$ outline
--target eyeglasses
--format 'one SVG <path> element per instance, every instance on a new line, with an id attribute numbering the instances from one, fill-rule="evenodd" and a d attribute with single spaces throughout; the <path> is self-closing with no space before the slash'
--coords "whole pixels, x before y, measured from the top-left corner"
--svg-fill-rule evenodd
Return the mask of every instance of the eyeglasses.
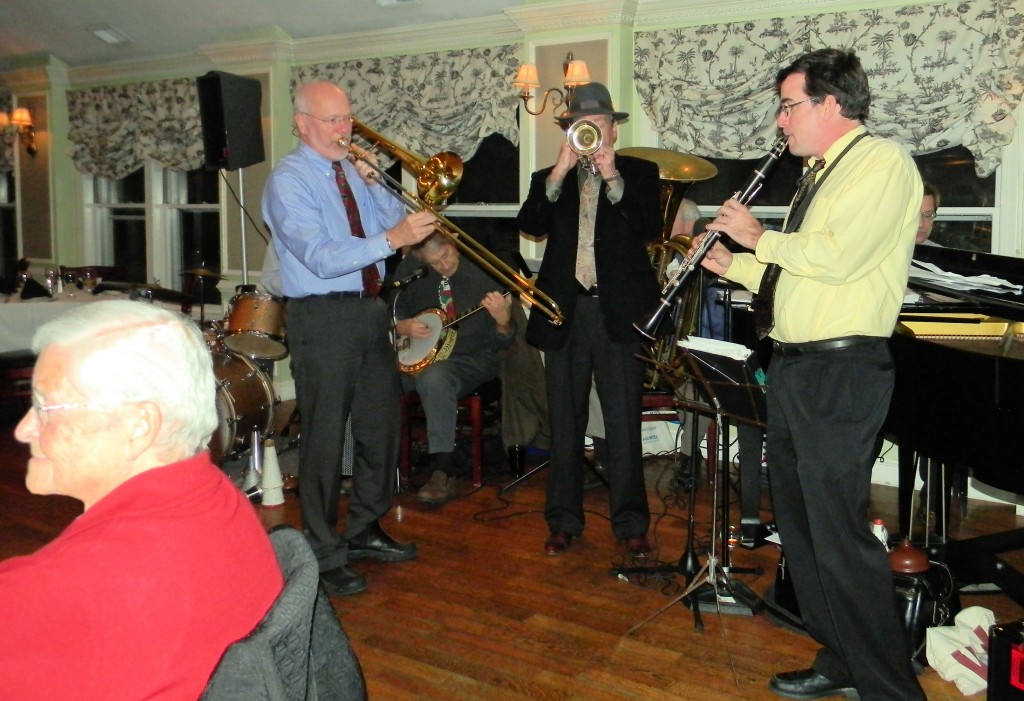
<path id="1" fill-rule="evenodd" d="M 301 112 L 299 113 L 327 124 L 333 127 L 338 127 L 346 124 L 350 124 L 354 121 L 354 117 L 352 114 L 346 115 L 336 116 L 328 118 L 321 118 L 307 112 Z"/>
<path id="2" fill-rule="evenodd" d="M 789 117 L 793 109 L 798 106 L 807 102 L 819 103 L 819 98 L 815 97 L 811 97 L 797 102 L 779 105 L 777 112 L 777 116 L 784 116 Z"/>
<path id="3" fill-rule="evenodd" d="M 921 212 L 920 217 L 927 220 L 933 220 L 937 218 L 937 213 L 933 211 L 927 211 L 925 212 Z"/>
<path id="4" fill-rule="evenodd" d="M 66 410 L 86 408 L 111 408 L 114 404 L 95 402 L 85 402 L 63 403 L 52 404 L 46 405 L 40 404 L 38 398 L 33 398 L 31 406 L 37 417 L 41 420 L 46 415 L 52 412 Z"/>

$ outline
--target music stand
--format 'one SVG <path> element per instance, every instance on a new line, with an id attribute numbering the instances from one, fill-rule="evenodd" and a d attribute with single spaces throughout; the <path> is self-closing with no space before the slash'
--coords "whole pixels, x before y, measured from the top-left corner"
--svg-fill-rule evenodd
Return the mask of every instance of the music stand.
<path id="1" fill-rule="evenodd" d="M 693 553 L 694 487 L 691 487 L 688 543 L 686 552 L 676 566 L 625 568 L 613 569 L 613 574 L 656 572 L 674 572 L 686 575 L 687 586 L 682 593 L 653 614 L 630 629 L 628 635 L 681 600 L 689 599 L 694 613 L 696 630 L 703 630 L 700 611 L 704 610 L 751 615 L 763 607 L 763 602 L 744 585 L 729 578 L 728 551 L 725 526 L 718 537 L 719 496 L 723 499 L 723 521 L 728 519 L 728 484 L 729 444 L 725 437 L 728 431 L 728 421 L 732 420 L 763 427 L 766 419 L 766 405 L 764 393 L 764 374 L 751 350 L 738 344 L 699 337 L 688 337 L 678 341 L 683 359 L 671 376 L 678 381 L 686 374 L 682 367 L 684 362 L 699 392 L 706 401 L 706 405 L 696 405 L 684 399 L 679 402 L 696 410 L 713 413 L 716 418 L 716 426 L 722 437 L 719 442 L 721 453 L 720 464 L 714 473 L 712 489 L 712 523 L 711 546 L 705 565 L 694 574 L 696 558 Z M 721 565 L 715 551 L 720 540 L 727 565 Z M 724 487 L 720 493 L 718 483 L 720 470 Z M 697 591 L 702 587 L 711 599 Z"/>

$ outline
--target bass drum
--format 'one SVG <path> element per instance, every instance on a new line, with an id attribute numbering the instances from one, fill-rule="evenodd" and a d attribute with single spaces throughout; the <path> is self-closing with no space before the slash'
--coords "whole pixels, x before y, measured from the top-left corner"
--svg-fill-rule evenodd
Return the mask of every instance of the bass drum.
<path id="1" fill-rule="evenodd" d="M 250 446 L 253 429 L 258 429 L 265 439 L 273 428 L 277 400 L 271 380 L 254 362 L 243 356 L 223 352 L 213 354 L 213 369 L 217 384 L 216 404 L 218 424 L 208 444 L 213 462 L 217 464 Z"/>

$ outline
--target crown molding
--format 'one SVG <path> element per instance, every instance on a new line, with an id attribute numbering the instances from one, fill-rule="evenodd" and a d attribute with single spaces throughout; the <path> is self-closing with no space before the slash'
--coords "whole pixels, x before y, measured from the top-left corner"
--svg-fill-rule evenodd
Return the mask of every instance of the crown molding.
<path id="1" fill-rule="evenodd" d="M 637 12 L 639 0 L 597 0 L 593 2 L 582 3 L 577 0 L 564 0 L 566 1 L 506 8 L 503 13 L 514 21 L 523 34 L 559 30 L 569 30 L 596 26 L 619 25 L 633 26 Z"/>
<path id="2" fill-rule="evenodd" d="M 293 43 L 295 63 L 302 64 L 410 54 L 521 42 L 523 37 L 513 22 L 504 15 L 436 23 L 369 33 L 353 33 L 297 40 Z"/>
<path id="3" fill-rule="evenodd" d="M 755 2 L 740 0 L 641 0 L 635 23 L 636 29 L 645 28 L 691 26 L 729 21 L 738 21 L 768 17 L 780 17 L 815 14 L 851 8 L 851 0 L 759 0 Z M 856 5 L 856 10 L 927 3 L 904 0 L 860 0 Z"/>
<path id="4" fill-rule="evenodd" d="M 294 57 L 294 48 L 292 40 L 275 40 L 255 42 L 242 41 L 201 46 L 200 52 L 215 65 L 222 66 L 244 64 L 259 64 L 263 65 L 280 61 L 291 62 Z"/>
<path id="5" fill-rule="evenodd" d="M 93 85 L 104 85 L 178 78 L 202 75 L 214 67 L 208 59 L 199 55 L 187 54 L 159 58 L 150 60 L 136 60 L 79 67 L 70 69 L 69 74 L 71 86 L 77 88 Z"/>

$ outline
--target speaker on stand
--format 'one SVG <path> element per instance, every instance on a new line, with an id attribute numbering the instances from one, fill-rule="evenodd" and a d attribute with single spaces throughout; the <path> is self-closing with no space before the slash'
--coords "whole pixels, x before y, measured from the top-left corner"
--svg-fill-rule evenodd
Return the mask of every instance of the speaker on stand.
<path id="1" fill-rule="evenodd" d="M 259 80 L 218 71 L 212 71 L 196 79 L 202 128 L 206 168 L 222 170 L 238 170 L 238 195 L 240 203 L 240 224 L 242 267 L 242 285 L 248 284 L 248 272 L 244 202 L 244 184 L 241 169 L 265 161 L 261 114 L 262 88 Z"/>

